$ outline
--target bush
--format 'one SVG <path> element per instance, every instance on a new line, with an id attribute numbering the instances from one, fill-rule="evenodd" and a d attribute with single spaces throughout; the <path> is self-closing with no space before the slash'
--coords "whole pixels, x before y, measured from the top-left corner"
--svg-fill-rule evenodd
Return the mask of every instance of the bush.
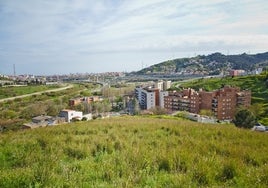
<path id="1" fill-rule="evenodd" d="M 256 123 L 256 118 L 253 113 L 246 109 L 242 109 L 237 112 L 233 121 L 236 126 L 242 128 L 252 128 Z"/>
<path id="2" fill-rule="evenodd" d="M 219 173 L 218 179 L 223 182 L 228 181 L 226 180 L 230 180 L 234 178 L 236 174 L 236 171 L 233 165 L 231 164 L 228 164 L 224 165 L 224 166 L 222 170 L 220 175 Z"/>
<path id="3" fill-rule="evenodd" d="M 168 172 L 169 172 L 171 168 L 170 169 L 170 164 L 168 160 L 166 159 L 161 159 L 159 163 L 159 168 L 158 166 L 159 171 L 163 171 L 161 170 Z"/>

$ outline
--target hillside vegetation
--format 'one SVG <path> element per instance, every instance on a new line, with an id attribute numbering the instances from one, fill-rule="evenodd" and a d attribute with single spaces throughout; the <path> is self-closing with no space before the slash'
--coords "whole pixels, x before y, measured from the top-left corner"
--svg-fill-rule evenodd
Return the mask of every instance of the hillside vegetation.
<path id="1" fill-rule="evenodd" d="M 180 119 L 169 119 L 138 117 L 119 117 L 110 119 L 96 120 L 88 122 L 81 122 L 38 129 L 0 134 L 0 187 L 200 187 L 204 186 L 225 187 L 268 187 L 268 139 L 267 134 L 237 128 L 231 125 L 206 125 Z"/>
<path id="2" fill-rule="evenodd" d="M 266 67 L 268 64 L 268 52 L 264 53 L 251 55 L 245 53 L 237 55 L 226 55 L 219 53 L 214 53 L 206 56 L 204 55 L 199 55 L 195 57 L 187 58 L 182 58 L 174 59 L 162 62 L 151 66 L 141 70 L 136 73 L 139 74 L 163 73 L 179 73 L 181 74 L 188 73 L 200 75 L 217 75 L 224 71 L 235 69 L 242 69 L 246 71 L 251 71 L 257 68 L 262 67 Z"/>
<path id="3" fill-rule="evenodd" d="M 50 85 L 48 86 L 44 85 L 41 85 L 37 86 L 29 86 L 11 87 L 0 87 L 0 99 L 11 97 L 19 96 L 22 95 L 29 94 L 37 92 L 45 91 L 51 89 L 60 88 L 60 86 L 56 85 Z"/>
<path id="4" fill-rule="evenodd" d="M 5 127 L 5 131 L 12 130 L 16 130 L 21 129 L 21 126 L 32 118 L 36 116 L 44 114 L 54 116 L 56 116 L 59 112 L 61 110 L 68 107 L 68 102 L 70 98 L 82 95 L 89 95 L 91 89 L 95 87 L 90 84 L 80 85 L 76 84 L 71 88 L 55 92 L 44 93 L 40 95 L 35 95 L 22 98 L 19 98 L 9 101 L 0 102 L 0 131 L 1 127 Z M 52 89 L 59 88 L 59 86 L 27 86 L 23 87 L 8 87 L 0 88 L 0 93 L 3 92 L 2 96 L 15 96 L 32 93 L 39 91 Z M 1 99 L 1 93 L 0 96 Z"/>

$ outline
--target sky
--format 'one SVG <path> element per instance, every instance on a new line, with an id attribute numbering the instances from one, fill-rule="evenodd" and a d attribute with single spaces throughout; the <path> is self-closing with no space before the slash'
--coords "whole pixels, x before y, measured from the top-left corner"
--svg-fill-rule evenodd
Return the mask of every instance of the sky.
<path id="1" fill-rule="evenodd" d="M 225 54 L 260 53 L 268 51 L 268 0 L 204 0 L 200 1 L 192 0 L 56 0 L 0 0 L 0 74 L 13 75 L 13 64 L 16 69 L 16 74 L 50 75 L 56 74 L 136 71 L 146 67 L 166 60 L 185 57 L 192 57 L 198 55 L 205 55 L 217 52 Z"/>

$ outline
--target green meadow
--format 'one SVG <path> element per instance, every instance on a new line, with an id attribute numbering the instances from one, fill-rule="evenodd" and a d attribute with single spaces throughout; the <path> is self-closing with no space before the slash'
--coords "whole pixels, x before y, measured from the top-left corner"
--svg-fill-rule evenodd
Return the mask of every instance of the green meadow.
<path id="1" fill-rule="evenodd" d="M 177 118 L 170 119 L 166 118 L 138 117 L 121 117 L 68 124 L 31 130 L 26 130 L 14 132 L 7 132 L 0 135 L 0 187 L 268 187 L 268 137 L 267 133 L 254 132 L 250 130 L 240 129 L 230 124 L 202 124 Z"/>
<path id="2" fill-rule="evenodd" d="M 17 86 L 11 87 L 13 86 L 7 87 L 0 87 L 0 99 L 4 99 L 5 98 L 18 96 L 22 95 L 29 94 L 37 92 L 46 91 L 46 90 L 59 88 L 61 86 L 56 85 L 52 85 L 48 86 L 44 85 L 39 85 L 37 86 Z"/>

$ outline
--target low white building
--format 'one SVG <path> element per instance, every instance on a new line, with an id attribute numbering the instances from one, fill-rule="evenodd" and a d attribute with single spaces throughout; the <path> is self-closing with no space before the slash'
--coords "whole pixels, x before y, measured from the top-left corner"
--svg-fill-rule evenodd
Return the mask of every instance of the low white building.
<path id="1" fill-rule="evenodd" d="M 71 110 L 67 109 L 65 109 L 61 111 L 60 110 L 59 117 L 64 117 L 66 121 L 67 122 L 71 122 L 72 119 L 75 119 L 82 120 L 83 116 L 83 113 L 80 111 Z"/>
<path id="2" fill-rule="evenodd" d="M 86 121 L 91 120 L 92 120 L 92 114 L 90 112 L 89 114 L 85 114 L 84 113 L 83 118 L 85 118 Z"/>

